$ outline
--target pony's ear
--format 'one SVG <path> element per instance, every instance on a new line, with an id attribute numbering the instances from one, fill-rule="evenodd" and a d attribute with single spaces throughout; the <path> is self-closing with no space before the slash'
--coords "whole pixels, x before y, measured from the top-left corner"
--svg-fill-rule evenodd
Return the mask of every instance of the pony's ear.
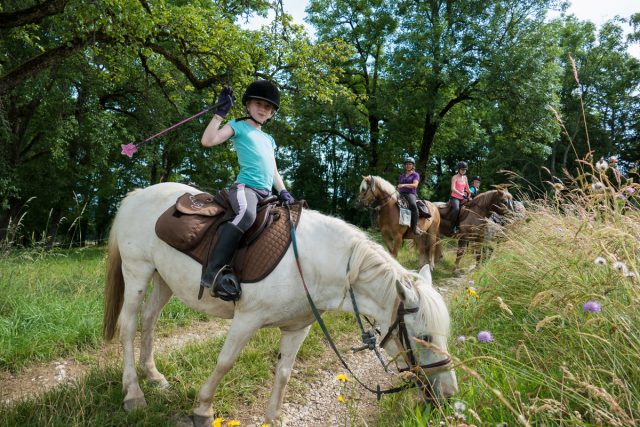
<path id="1" fill-rule="evenodd" d="M 398 293 L 399 298 L 404 302 L 410 297 L 410 294 L 412 290 L 406 285 L 397 280 L 396 281 L 396 289 Z"/>

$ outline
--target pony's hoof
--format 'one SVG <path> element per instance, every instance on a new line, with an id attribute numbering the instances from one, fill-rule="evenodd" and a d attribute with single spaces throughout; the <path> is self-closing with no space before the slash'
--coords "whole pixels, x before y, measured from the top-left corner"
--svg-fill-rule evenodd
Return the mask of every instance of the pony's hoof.
<path id="1" fill-rule="evenodd" d="M 166 389 L 170 388 L 170 385 L 166 378 L 161 378 L 161 379 L 149 381 L 155 387 L 161 389 Z"/>
<path id="2" fill-rule="evenodd" d="M 191 418 L 193 427 L 211 427 L 213 422 L 213 417 L 209 416 L 202 416 L 195 414 L 194 414 L 189 417 Z"/>
<path id="3" fill-rule="evenodd" d="M 147 405 L 146 401 L 143 396 L 142 398 L 135 398 L 127 400 L 124 401 L 124 410 L 127 412 L 146 407 Z"/>

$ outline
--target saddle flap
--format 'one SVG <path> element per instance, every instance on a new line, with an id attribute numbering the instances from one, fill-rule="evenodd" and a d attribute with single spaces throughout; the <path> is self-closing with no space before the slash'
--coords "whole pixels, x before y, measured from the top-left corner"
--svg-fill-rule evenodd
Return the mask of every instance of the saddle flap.
<path id="1" fill-rule="evenodd" d="M 186 193 L 179 197 L 175 206 L 177 211 L 187 215 L 199 215 L 211 217 L 216 216 L 224 212 L 225 208 L 219 204 L 211 194 L 207 193 L 202 193 L 195 195 L 188 193 Z"/>

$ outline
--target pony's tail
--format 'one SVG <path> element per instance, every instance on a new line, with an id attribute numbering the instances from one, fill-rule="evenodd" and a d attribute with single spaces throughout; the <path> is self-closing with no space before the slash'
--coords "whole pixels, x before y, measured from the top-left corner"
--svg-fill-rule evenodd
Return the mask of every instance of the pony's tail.
<path id="1" fill-rule="evenodd" d="M 115 222 L 111 229 L 108 246 L 107 272 L 106 276 L 105 293 L 105 299 L 103 323 L 103 336 L 106 341 L 111 341 L 115 335 L 117 328 L 117 323 L 119 315 L 123 305 L 124 297 L 124 278 L 122 272 L 122 259 L 119 250 L 115 231 L 116 227 Z"/>

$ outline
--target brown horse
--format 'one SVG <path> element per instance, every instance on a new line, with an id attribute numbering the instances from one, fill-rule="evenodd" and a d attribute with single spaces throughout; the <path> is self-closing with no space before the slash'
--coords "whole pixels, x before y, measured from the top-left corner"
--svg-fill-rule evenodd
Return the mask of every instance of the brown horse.
<path id="1" fill-rule="evenodd" d="M 382 237 L 386 246 L 395 259 L 402 244 L 403 239 L 413 239 L 420 256 L 419 260 L 421 265 L 428 263 L 432 271 L 436 261 L 439 257 L 439 239 L 440 215 L 437 208 L 431 202 L 425 201 L 431 214 L 431 218 L 419 218 L 418 227 L 424 232 L 416 237 L 409 226 L 400 225 L 400 214 L 398 202 L 399 193 L 392 184 L 380 177 L 371 175 L 362 178 L 358 200 L 359 204 L 379 210 L 379 224 Z"/>
<path id="2" fill-rule="evenodd" d="M 454 236 L 451 232 L 451 220 L 449 212 L 450 208 L 448 204 L 442 203 L 437 204 L 441 219 L 439 230 L 441 235 L 458 238 L 458 248 L 454 268 L 454 272 L 458 271 L 460 261 L 469 243 L 472 242 L 481 245 L 485 238 L 491 219 L 492 212 L 502 216 L 514 211 L 514 204 L 512 195 L 505 189 L 498 189 L 481 193 L 470 201 L 462 205 L 459 214 L 459 232 Z M 481 252 L 477 250 L 476 259 L 476 263 L 480 263 Z"/>

